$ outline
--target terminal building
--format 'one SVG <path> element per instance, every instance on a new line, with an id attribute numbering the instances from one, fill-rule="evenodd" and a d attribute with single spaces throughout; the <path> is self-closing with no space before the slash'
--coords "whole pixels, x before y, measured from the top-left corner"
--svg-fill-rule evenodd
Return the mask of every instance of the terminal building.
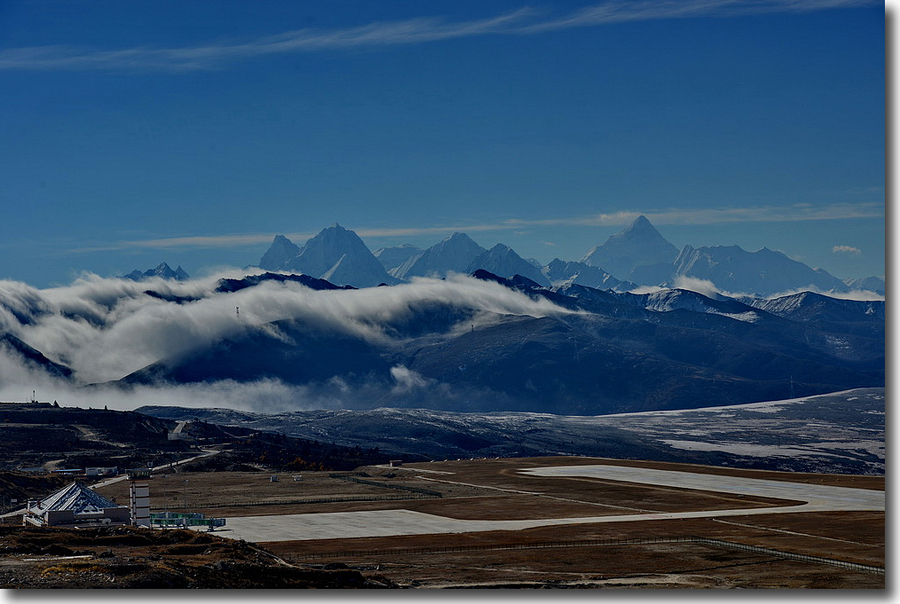
<path id="1" fill-rule="evenodd" d="M 128 506 L 120 506 L 100 495 L 84 485 L 76 481 L 40 501 L 29 501 L 23 516 L 23 523 L 27 525 L 40 526 L 73 527 L 108 525 L 123 525 L 131 523 L 131 512 Z"/>
<path id="2" fill-rule="evenodd" d="M 60 527 L 64 528 L 117 525 L 129 525 L 151 528 L 182 528 L 205 527 L 210 531 L 225 526 L 226 520 L 222 518 L 207 518 L 203 513 L 181 512 L 150 513 L 149 482 L 151 474 L 150 468 L 128 469 L 129 491 L 129 506 L 118 505 L 79 482 L 73 482 L 42 500 L 30 500 L 23 514 L 23 524 L 42 527 Z"/>

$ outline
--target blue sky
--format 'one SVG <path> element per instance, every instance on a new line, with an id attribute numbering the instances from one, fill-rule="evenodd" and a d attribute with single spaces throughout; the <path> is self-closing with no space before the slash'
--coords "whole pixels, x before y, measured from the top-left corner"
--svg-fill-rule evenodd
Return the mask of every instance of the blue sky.
<path id="1" fill-rule="evenodd" d="M 704 0 L 612 2 L 374 2 L 338 0 L 324 2 L 0 1 L 0 209 L 0 277 L 43 286 L 67 283 L 83 269 L 109 277 L 166 262 L 195 274 L 219 265 L 245 266 L 256 262 L 278 232 L 299 243 L 335 221 L 358 232 L 371 248 L 406 243 L 427 247 L 455 231 L 465 231 L 485 247 L 504 242 L 527 258 L 576 260 L 643 212 L 675 246 L 737 244 L 751 251 L 767 246 L 843 278 L 884 274 L 885 232 L 884 4 L 851 0 Z"/>

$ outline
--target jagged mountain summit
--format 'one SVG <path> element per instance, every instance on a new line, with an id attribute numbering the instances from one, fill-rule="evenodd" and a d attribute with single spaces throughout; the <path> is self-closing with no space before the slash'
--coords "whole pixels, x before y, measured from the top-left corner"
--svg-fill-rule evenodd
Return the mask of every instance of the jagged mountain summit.
<path id="1" fill-rule="evenodd" d="M 301 273 L 320 279 L 325 279 L 336 285 L 350 285 L 356 287 L 370 287 L 382 284 L 394 285 L 400 282 L 387 273 L 381 264 L 354 231 L 343 228 L 336 222 L 308 240 L 299 251 L 279 264 L 278 261 L 286 257 L 296 246 L 284 236 L 277 236 L 270 247 L 260 260 L 260 267 L 269 270 L 278 270 Z"/>
<path id="2" fill-rule="evenodd" d="M 444 277 L 450 272 L 466 272 L 474 260 L 486 251 L 466 234 L 457 232 L 417 255 L 409 257 L 405 262 L 394 269 L 391 274 L 400 279 L 408 279 L 415 276 L 434 277 Z"/>
<path id="3" fill-rule="evenodd" d="M 748 252 L 737 246 L 718 246 L 694 248 L 688 245 L 681 252 L 675 262 L 675 275 L 697 278 L 712 282 L 719 290 L 737 293 L 749 293 L 766 296 L 795 290 L 810 289 L 822 291 L 846 292 L 850 289 L 844 282 L 821 269 L 813 269 L 802 263 L 791 259 L 782 253 L 763 248 L 755 252 Z"/>
<path id="4" fill-rule="evenodd" d="M 886 289 L 886 285 L 884 279 L 876 276 L 870 276 L 868 277 L 853 279 L 843 279 L 844 283 L 852 290 L 862 290 L 871 291 L 881 295 L 885 295 Z"/>
<path id="5" fill-rule="evenodd" d="M 590 266 L 601 268 L 621 280 L 628 280 L 640 284 L 657 285 L 667 280 L 671 274 L 672 263 L 678 255 L 678 249 L 661 235 L 645 216 L 641 215 L 623 230 L 609 237 L 606 242 L 593 248 L 582 258 L 581 262 Z"/>
<path id="6" fill-rule="evenodd" d="M 293 258 L 300 253 L 301 249 L 283 235 L 276 235 L 270 247 L 263 255 L 258 264 L 259 267 L 269 271 L 282 269 Z"/>
<path id="7" fill-rule="evenodd" d="M 420 255 L 424 250 L 416 246 L 409 244 L 404 244 L 399 246 L 385 247 L 379 248 L 372 253 L 381 263 L 385 270 L 389 272 L 399 267 L 411 258 Z"/>
<path id="8" fill-rule="evenodd" d="M 502 277 L 512 277 L 516 275 L 520 275 L 548 288 L 551 284 L 549 280 L 542 274 L 540 270 L 530 262 L 522 258 L 508 246 L 501 244 L 497 244 L 492 248 L 478 255 L 469 265 L 466 272 L 471 273 L 481 269 Z"/>
<path id="9" fill-rule="evenodd" d="M 121 277 L 135 281 L 142 281 L 154 277 L 158 277 L 169 280 L 173 280 L 184 281 L 190 278 L 188 274 L 180 265 L 173 271 L 167 263 L 163 262 L 153 269 L 149 269 L 143 272 L 135 270 L 128 274 Z"/>
<path id="10" fill-rule="evenodd" d="M 556 258 L 541 269 L 542 274 L 551 282 L 552 286 L 557 287 L 569 284 L 576 284 L 599 289 L 614 289 L 620 291 L 627 291 L 635 288 L 637 284 L 630 282 L 621 281 L 602 269 L 585 264 L 581 262 L 565 261 Z"/>

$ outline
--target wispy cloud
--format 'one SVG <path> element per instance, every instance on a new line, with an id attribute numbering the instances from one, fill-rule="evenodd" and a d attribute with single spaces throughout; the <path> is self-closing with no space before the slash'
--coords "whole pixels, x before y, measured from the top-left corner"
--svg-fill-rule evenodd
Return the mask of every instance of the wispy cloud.
<path id="1" fill-rule="evenodd" d="M 193 236 L 119 241 L 99 246 L 84 247 L 71 250 L 68 253 L 79 253 L 105 251 L 113 251 L 133 249 L 193 249 L 216 248 L 245 247 L 271 242 L 273 236 L 269 234 L 253 234 L 247 235 Z"/>
<path id="2" fill-rule="evenodd" d="M 491 223 L 411 227 L 373 228 L 349 225 L 361 238 L 401 238 L 427 235 L 444 236 L 457 232 L 475 233 L 484 232 L 520 231 L 525 227 L 558 227 L 625 226 L 642 214 L 656 225 L 700 225 L 747 222 L 795 222 L 871 218 L 884 219 L 884 204 L 879 202 L 825 205 L 797 204 L 791 205 L 688 209 L 678 208 L 638 211 L 619 211 L 585 216 L 538 219 L 508 219 Z M 77 253 L 139 249 L 206 249 L 260 246 L 271 243 L 274 233 L 262 234 L 207 236 L 193 236 L 119 241 L 105 245 L 68 250 L 67 253 Z M 312 232 L 299 233 L 282 233 L 299 245 L 317 233 Z M 833 252 L 856 253 L 860 251 L 848 246 L 834 246 Z"/>
<path id="3" fill-rule="evenodd" d="M 389 22 L 377 22 L 348 28 L 295 30 L 255 39 L 236 40 L 184 47 L 160 48 L 145 46 L 111 50 L 65 45 L 23 47 L 0 50 L 0 70 L 42 70 L 191 71 L 221 68 L 236 61 L 275 55 L 420 44 L 445 40 L 490 35 L 530 35 L 553 31 L 623 22 L 700 17 L 728 17 L 748 14 L 805 12 L 873 4 L 872 0 L 648 0 L 639 2 L 611 1 L 583 8 L 567 14 L 554 15 L 547 11 L 525 8 L 492 17 L 467 21 L 449 21 L 439 18 L 421 18 Z"/>
<path id="4" fill-rule="evenodd" d="M 792 222 L 868 218 L 884 218 L 884 204 L 879 202 L 864 202 L 821 205 L 802 204 L 763 206 L 706 208 L 689 208 L 651 209 L 643 211 L 620 211 L 573 218 L 556 218 L 533 220 L 509 220 L 502 223 L 509 228 L 519 228 L 523 226 L 616 226 L 630 223 L 640 215 L 644 215 L 653 223 L 659 225 L 697 225 L 742 222 Z"/>
<path id="5" fill-rule="evenodd" d="M 846 253 L 854 255 L 861 255 L 861 250 L 855 247 L 844 245 L 836 245 L 838 246 L 833 246 L 832 251 L 834 253 Z"/>

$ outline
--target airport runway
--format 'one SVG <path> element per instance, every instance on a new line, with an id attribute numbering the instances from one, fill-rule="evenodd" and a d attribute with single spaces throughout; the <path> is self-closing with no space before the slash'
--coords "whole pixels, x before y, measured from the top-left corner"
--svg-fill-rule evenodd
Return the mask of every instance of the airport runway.
<path id="1" fill-rule="evenodd" d="M 228 518 L 226 528 L 215 532 L 220 536 L 257 542 L 282 541 L 476 532 L 495 530 L 511 530 L 560 525 L 735 516 L 818 511 L 883 511 L 885 507 L 885 493 L 879 491 L 704 474 L 615 466 L 596 465 L 592 466 L 565 466 L 524 469 L 521 473 L 539 476 L 590 477 L 654 485 L 705 490 L 807 502 L 801 505 L 760 508 L 568 518 L 553 518 L 530 520 L 462 520 L 407 510 L 389 510 L 238 517 Z"/>

